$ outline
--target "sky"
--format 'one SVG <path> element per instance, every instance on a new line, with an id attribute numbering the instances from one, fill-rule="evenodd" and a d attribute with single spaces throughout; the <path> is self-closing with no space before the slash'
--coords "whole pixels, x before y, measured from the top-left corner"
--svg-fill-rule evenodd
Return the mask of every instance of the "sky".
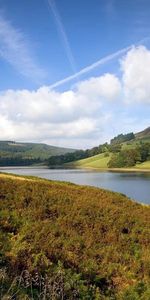
<path id="1" fill-rule="evenodd" d="M 83 149 L 89 148 L 104 143 L 119 133 L 137 132 L 150 126 L 150 0 L 21 0 L 0 0 L 0 140 L 8 140 L 30 142 L 40 142 L 52 145 Z"/>

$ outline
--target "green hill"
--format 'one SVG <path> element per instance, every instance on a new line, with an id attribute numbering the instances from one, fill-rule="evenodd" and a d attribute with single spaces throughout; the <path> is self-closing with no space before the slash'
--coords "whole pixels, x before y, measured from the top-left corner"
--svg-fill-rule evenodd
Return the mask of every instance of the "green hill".
<path id="1" fill-rule="evenodd" d="M 121 154 L 116 161 L 116 165 L 112 163 L 111 164 L 110 168 L 114 169 L 121 168 L 124 170 L 128 168 L 128 170 L 150 170 L 150 126 L 148 128 L 136 134 L 130 133 L 126 135 L 121 134 L 116 137 L 112 139 L 110 144 L 105 144 L 104 153 L 102 153 L 78 160 L 65 164 L 65 166 L 81 168 L 108 169 L 109 161 L 115 161 L 115 157 L 120 151 L 122 155 L 121 158 Z M 122 167 L 122 160 L 127 158 L 128 162 L 126 163 L 127 167 Z M 129 136 L 131 136 L 135 137 L 125 142 L 120 142 Z M 101 151 L 103 145 L 93 148 Z M 144 156 L 148 150 L 149 154 L 147 152 L 147 157 L 145 162 Z M 129 159 L 131 155 L 133 159 Z M 134 161 L 135 158 L 135 163 Z"/>
<path id="2" fill-rule="evenodd" d="M 64 166 L 67 167 L 82 168 L 97 169 L 102 170 L 110 169 L 112 168 L 108 168 L 108 163 L 112 155 L 110 152 L 109 155 L 105 157 L 105 154 L 102 153 L 91 157 L 73 162 L 65 164 Z M 147 171 L 145 170 L 150 171 L 150 160 L 142 163 L 138 163 L 134 166 L 126 168 L 116 168 L 118 171 L 118 169 L 122 170 L 135 171 L 142 170 Z M 126 147 L 125 147 L 126 149 L 128 148 Z M 131 148 L 132 150 L 132 145 Z M 115 169 L 114 167 L 113 169 Z"/>
<path id="3" fill-rule="evenodd" d="M 135 138 L 132 140 L 131 141 L 122 143 L 122 149 L 129 149 L 133 148 L 132 149 L 139 145 L 140 145 L 141 142 L 144 143 L 150 142 L 150 127 L 149 127 L 144 130 L 140 132 L 135 134 Z"/>
<path id="4" fill-rule="evenodd" d="M 1 291 L 1 299 L 29 300 L 57 300 L 65 299 L 72 300 L 78 299 L 87 300 L 111 300 L 150 300 L 150 207 L 138 204 L 120 194 L 100 189 L 60 182 L 56 182 L 33 178 L 27 178 L 0 174 L 0 248 L 1 267 L 0 271 Z"/>
<path id="5" fill-rule="evenodd" d="M 0 141 L 0 165 L 15 165 L 23 163 L 28 164 L 28 162 L 32 164 L 33 163 L 40 162 L 44 160 L 49 158 L 51 156 L 56 155 L 60 155 L 68 153 L 71 153 L 75 151 L 74 149 L 65 148 L 52 146 L 44 144 L 36 143 L 23 143 L 8 141 Z"/>
<path id="6" fill-rule="evenodd" d="M 148 138 L 150 139 L 150 127 L 149 127 L 144 130 L 135 134 L 135 138 L 138 139 L 142 139 L 145 138 L 143 139 Z"/>
<path id="7" fill-rule="evenodd" d="M 71 163 L 65 164 L 65 166 L 70 166 L 70 165 L 74 167 L 87 168 L 104 169 L 108 168 L 107 167 L 107 165 L 111 156 L 111 154 L 107 155 L 103 153 L 101 154 L 99 154 L 91 157 L 76 161 Z"/>

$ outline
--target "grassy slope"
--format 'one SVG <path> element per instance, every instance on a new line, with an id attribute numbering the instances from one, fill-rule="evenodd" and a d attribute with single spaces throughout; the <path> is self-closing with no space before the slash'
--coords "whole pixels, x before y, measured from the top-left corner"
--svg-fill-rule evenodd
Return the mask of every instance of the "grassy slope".
<path id="1" fill-rule="evenodd" d="M 96 169 L 94 168 L 101 169 L 106 169 L 110 170 L 111 169 L 107 167 L 107 165 L 111 155 L 111 153 L 109 153 L 109 157 L 105 157 L 104 154 L 101 154 L 93 156 L 89 158 L 76 161 L 69 164 L 66 164 L 66 166 L 68 165 L 73 167 L 82 168 L 91 168 Z M 150 142 L 150 137 L 146 137 L 141 139 L 136 139 L 127 143 L 122 143 L 122 149 L 132 149 L 136 147 L 140 142 L 140 141 L 145 142 Z M 145 162 L 140 164 L 138 164 L 134 167 L 128 168 L 119 168 L 119 170 L 138 171 L 139 169 L 145 171 L 150 171 L 150 161 Z M 115 169 L 118 170 L 118 168 Z"/>
<path id="2" fill-rule="evenodd" d="M 33 158 L 37 158 L 46 159 L 50 156 L 55 155 L 59 155 L 64 154 L 69 152 L 73 152 L 75 150 L 66 148 L 52 146 L 44 144 L 36 143 L 17 143 L 6 141 L 0 141 L 0 154 L 1 156 L 6 155 L 9 157 L 10 156 L 20 156 L 23 158 L 31 157 Z"/>
<path id="3" fill-rule="evenodd" d="M 145 161 L 147 162 L 144 162 L 140 164 L 136 164 L 135 168 L 140 169 L 145 169 L 150 170 L 150 161 Z"/>
<path id="4" fill-rule="evenodd" d="M 110 155 L 109 157 L 105 157 L 104 154 L 101 154 L 93 156 L 92 157 L 76 161 L 70 164 L 65 164 L 67 165 L 65 166 L 69 165 L 68 166 L 70 165 L 74 167 L 89 168 L 99 168 L 97 169 L 102 168 L 103 169 L 107 168 L 107 164 L 110 158 Z"/>
<path id="5" fill-rule="evenodd" d="M 52 290 L 49 290 L 49 294 L 53 291 L 56 282 L 59 293 L 65 294 L 65 298 L 60 295 L 52 299 L 66 299 L 70 300 L 77 299 L 115 299 L 119 300 L 134 299 L 149 299 L 150 269 L 150 254 L 149 250 L 150 240 L 150 208 L 133 202 L 119 194 L 100 189 L 59 182 L 19 177 L 11 175 L 0 175 L 1 232 L 0 236 L 2 265 L 1 274 L 3 274 L 3 295 L 13 295 L 16 291 L 14 278 L 26 270 L 25 277 L 28 273 L 29 288 L 23 288 L 27 279 L 22 276 L 17 287 L 17 300 L 24 300 L 27 293 L 30 299 L 38 299 L 37 293 L 39 286 L 34 286 L 35 275 L 41 273 L 49 278 Z M 138 293 L 142 294 L 144 298 L 138 298 Z M 51 299 L 49 296 L 41 299 Z M 32 285 L 32 298 L 31 294 L 31 283 Z"/>
<path id="6" fill-rule="evenodd" d="M 104 157 L 104 154 L 100 154 L 89 158 L 80 160 L 67 164 L 65 164 L 66 168 L 68 165 L 69 167 L 82 168 L 87 168 L 103 170 L 112 170 L 106 166 L 110 158 L 110 156 L 108 157 Z M 146 171 L 150 171 L 150 161 L 145 162 L 140 164 L 138 164 L 134 167 L 122 168 L 113 168 L 113 170 L 128 171 L 136 171 L 141 170 Z"/>
<path id="7" fill-rule="evenodd" d="M 126 142 L 122 144 L 122 148 L 123 150 L 126 149 L 132 149 L 139 145 L 141 141 L 142 142 L 145 143 L 150 142 L 150 137 L 144 137 L 146 138 L 136 139 L 129 142 Z"/>
<path id="8" fill-rule="evenodd" d="M 150 138 L 150 127 L 149 127 L 144 130 L 135 134 L 136 139 L 146 138 Z"/>

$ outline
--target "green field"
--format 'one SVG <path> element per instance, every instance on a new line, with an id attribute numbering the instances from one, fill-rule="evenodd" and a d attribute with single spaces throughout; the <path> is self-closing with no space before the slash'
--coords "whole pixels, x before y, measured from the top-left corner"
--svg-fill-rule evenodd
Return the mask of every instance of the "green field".
<path id="1" fill-rule="evenodd" d="M 65 164 L 67 165 L 65 166 L 69 165 L 68 166 L 70 165 L 75 167 L 88 168 L 92 168 L 105 169 L 107 168 L 107 164 L 110 158 L 110 154 L 108 157 L 105 157 L 105 154 L 101 153 L 103 154 L 100 154 L 84 159 L 76 161 L 70 164 Z"/>
<path id="2" fill-rule="evenodd" d="M 109 154 L 109 157 L 105 157 L 105 154 L 99 154 L 86 159 L 79 160 L 71 163 L 65 164 L 66 167 L 84 168 L 98 169 L 100 170 L 104 169 L 111 170 L 111 169 L 107 167 L 108 162 L 111 156 L 111 154 Z M 150 171 L 150 161 L 147 161 L 139 164 L 137 164 L 133 167 L 123 168 L 119 168 L 121 170 L 126 171 L 124 170 L 130 171 L 146 170 Z M 118 168 L 116 168 L 116 170 L 118 170 Z"/>
<path id="3" fill-rule="evenodd" d="M 0 271 L 1 299 L 30 300 L 111 300 L 150 300 L 150 217 L 150 207 L 139 204 L 118 193 L 92 187 L 83 186 L 62 182 L 50 181 L 42 179 L 0 174 L 0 256 L 1 262 Z"/>

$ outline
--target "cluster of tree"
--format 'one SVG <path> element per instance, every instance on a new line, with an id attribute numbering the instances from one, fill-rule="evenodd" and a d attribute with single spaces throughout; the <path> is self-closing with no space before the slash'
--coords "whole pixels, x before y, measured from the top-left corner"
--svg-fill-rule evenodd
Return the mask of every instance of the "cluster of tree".
<path id="1" fill-rule="evenodd" d="M 86 158 L 86 156 L 85 151 L 81 150 L 77 150 L 79 151 L 76 151 L 72 153 L 67 153 L 63 155 L 53 156 L 51 156 L 48 160 L 48 165 L 51 166 L 59 166 L 69 162 L 81 159 Z"/>
<path id="2" fill-rule="evenodd" d="M 4 156 L 0 156 L 0 166 L 27 166 L 35 164 L 40 163 L 42 162 L 40 158 L 23 158 L 20 156 L 8 156 L 10 157 Z"/>
<path id="3" fill-rule="evenodd" d="M 113 153 L 119 153 L 117 152 L 121 151 L 121 149 L 122 145 L 120 144 L 116 144 L 118 143 L 114 144 L 116 143 L 112 144 L 111 143 L 108 147 L 108 150 Z"/>
<path id="4" fill-rule="evenodd" d="M 149 274 L 150 258 L 150 236 L 149 232 L 150 224 L 150 207 L 137 204 L 120 194 L 94 188 L 77 186 L 72 184 L 45 181 L 37 179 L 19 180 L 5 176 L 0 178 L 0 260 L 1 264 L 0 273 L 1 299 L 27 300 L 80 300 L 109 300 L 150 300 L 150 278 Z"/>
<path id="5" fill-rule="evenodd" d="M 65 164 L 63 163 L 67 163 L 82 159 L 86 158 L 102 153 L 107 152 L 109 148 L 109 145 L 106 143 L 103 144 L 98 146 L 91 149 L 83 150 L 78 150 L 72 153 L 67 153 L 63 155 L 51 156 L 48 160 L 47 162 L 49 166 L 59 166 Z"/>
<path id="6" fill-rule="evenodd" d="M 111 168 L 117 168 L 126 167 L 130 167 L 135 165 L 137 161 L 140 161 L 140 156 L 138 151 L 134 149 L 130 149 L 128 150 L 123 150 L 118 153 L 113 154 L 109 162 L 108 163 L 108 167 Z"/>
<path id="7" fill-rule="evenodd" d="M 110 143 L 113 144 L 118 144 L 132 140 L 136 137 L 135 136 L 133 132 L 126 134 L 120 134 L 112 139 L 111 139 Z"/>
<path id="8" fill-rule="evenodd" d="M 116 168 L 123 167 L 129 167 L 133 166 L 137 163 L 139 162 L 140 163 L 150 159 L 150 143 L 141 143 L 141 144 L 136 147 L 137 148 L 122 150 L 117 153 L 114 153 L 111 158 L 109 162 L 108 161 L 108 166 L 109 168 L 113 168 L 118 167 Z"/>

